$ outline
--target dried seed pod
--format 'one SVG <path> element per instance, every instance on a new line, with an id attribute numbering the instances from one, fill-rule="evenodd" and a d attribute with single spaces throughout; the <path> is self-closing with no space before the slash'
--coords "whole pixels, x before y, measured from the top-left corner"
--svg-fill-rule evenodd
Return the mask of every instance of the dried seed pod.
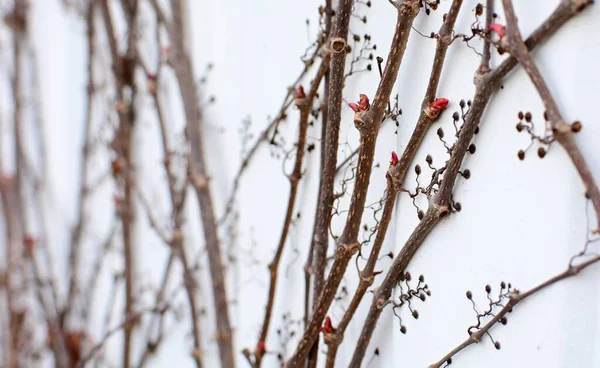
<path id="1" fill-rule="evenodd" d="M 524 128 L 522 123 L 518 122 L 520 123 L 517 123 L 516 128 L 518 132 L 521 132 L 523 129 Z"/>
<path id="2" fill-rule="evenodd" d="M 544 158 L 546 154 L 546 149 L 545 151 L 544 147 L 539 147 L 537 153 L 538 151 L 538 155 L 540 158 Z"/>

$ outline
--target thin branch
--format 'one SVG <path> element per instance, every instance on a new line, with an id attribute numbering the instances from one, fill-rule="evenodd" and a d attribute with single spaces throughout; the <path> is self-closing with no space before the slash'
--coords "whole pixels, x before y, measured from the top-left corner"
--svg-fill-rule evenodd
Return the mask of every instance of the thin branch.
<path id="1" fill-rule="evenodd" d="M 225 272 L 221 254 L 221 245 L 219 240 L 212 195 L 211 195 L 206 163 L 202 119 L 202 112 L 198 102 L 200 95 L 195 80 L 192 65 L 185 41 L 182 0 L 171 0 L 173 19 L 171 25 L 167 27 L 170 40 L 173 46 L 173 54 L 169 59 L 179 85 L 179 89 L 183 104 L 186 123 L 186 134 L 191 146 L 191 151 L 189 169 L 190 178 L 197 196 L 201 217 L 211 276 L 217 327 L 217 333 L 216 338 L 218 343 L 221 362 L 222 367 L 235 368 L 234 350 L 226 287 Z"/>
<path id="2" fill-rule="evenodd" d="M 278 245 L 274 256 L 268 267 L 270 275 L 270 280 L 266 310 L 265 316 L 257 347 L 254 353 L 254 367 L 260 367 L 265 351 L 263 348 L 267 338 L 275 300 L 275 295 L 278 278 L 278 269 L 294 214 L 294 209 L 298 191 L 299 182 L 302 176 L 302 170 L 304 158 L 306 150 L 306 138 L 309 120 L 315 98 L 322 80 L 329 67 L 330 54 L 325 52 L 319 69 L 313 81 L 308 95 L 306 97 L 303 91 L 296 97 L 296 104 L 300 110 L 300 119 L 295 161 L 293 171 L 289 176 L 290 186 L 290 190 L 285 218 Z"/>
<path id="3" fill-rule="evenodd" d="M 541 73 L 527 49 L 517 25 L 517 19 L 511 0 L 503 0 L 503 4 L 507 23 L 506 30 L 506 35 L 501 42 L 511 55 L 516 58 L 523 67 L 538 91 L 546 110 L 547 116 L 551 124 L 554 137 L 565 150 L 571 159 L 581 178 L 586 189 L 586 194 L 591 200 L 596 213 L 597 228 L 593 232 L 600 232 L 600 192 L 590 169 L 577 144 L 574 139 L 572 126 L 564 121 L 557 104 Z M 573 0 L 568 2 L 572 8 L 580 11 L 591 2 L 582 0 L 578 1 Z"/>
<path id="4" fill-rule="evenodd" d="M 317 195 L 318 200 L 323 198 L 321 193 L 323 185 L 327 147 L 327 125 L 329 117 L 328 111 L 330 80 L 330 72 L 328 67 L 324 77 L 324 94 L 320 105 L 321 117 L 320 162 L 319 175 L 319 189 Z M 313 232 L 308 253 L 307 260 L 304 266 L 305 285 L 304 306 L 304 327 L 306 327 L 310 314 L 311 300 L 310 289 L 311 291 L 311 277 L 313 273 L 313 262 L 315 242 L 315 232 L 317 231 L 318 205 L 314 218 Z M 329 42 L 332 29 L 332 21 L 333 15 L 332 0 L 326 0 L 324 9 L 325 15 L 325 26 L 323 34 L 323 38 L 325 42 Z M 313 345 L 308 357 L 307 368 L 316 368 L 318 359 L 318 339 Z M 320 244 L 326 250 L 328 247 L 329 239 L 325 237 L 326 244 Z M 321 278 L 315 285 L 322 285 Z M 314 295 L 318 295 L 316 289 Z M 320 278 L 324 274 L 320 273 Z"/>
<path id="5" fill-rule="evenodd" d="M 371 106 L 361 97 L 361 105 L 367 104 L 362 110 L 355 113 L 354 122 L 360 134 L 360 152 L 357 173 L 346 223 L 338 244 L 333 265 L 322 291 L 317 300 L 312 317 L 301 340 L 298 345 L 296 351 L 287 363 L 287 368 L 296 367 L 302 365 L 313 343 L 317 340 L 320 327 L 331 304 L 351 258 L 360 246 L 358 239 L 361 219 L 364 210 L 380 123 L 385 113 L 388 100 L 397 77 L 407 44 L 412 24 L 419 11 L 419 1 L 408 0 L 394 5 L 397 9 L 398 17 L 395 32 L 384 72 Z M 333 92 L 336 82 L 335 63 L 337 54 L 345 51 L 346 39 L 337 35 L 332 39 L 331 50 L 333 54 L 331 92 Z M 330 127 L 334 127 L 338 136 L 338 126 L 334 126 L 334 119 L 328 122 L 327 138 L 329 142 Z M 335 177 L 335 153 L 332 158 L 333 164 L 329 169 L 331 175 Z M 332 117 L 332 108 L 334 104 L 334 93 L 330 93 L 332 98 L 329 108 L 330 120 Z M 316 252 L 320 247 L 315 247 Z M 323 265 L 315 264 L 324 267 L 324 261 Z"/>
<path id="6" fill-rule="evenodd" d="M 594 257 L 577 265 L 571 265 L 563 272 L 551 278 L 531 289 L 522 293 L 517 290 L 510 292 L 508 301 L 504 307 L 487 323 L 482 327 L 476 331 L 470 334 L 468 338 L 452 350 L 441 359 L 435 363 L 431 364 L 428 368 L 438 368 L 445 364 L 456 354 L 473 344 L 477 344 L 482 340 L 492 327 L 502 320 L 507 313 L 512 312 L 515 306 L 527 298 L 548 287 L 560 281 L 579 274 L 584 269 L 600 261 L 600 256 L 594 256 Z"/>
<path id="7" fill-rule="evenodd" d="M 441 219 L 450 213 L 452 191 L 460 167 L 486 107 L 492 94 L 499 86 L 502 79 L 517 65 L 517 61 L 511 57 L 503 62 L 497 69 L 491 71 L 484 65 L 480 67 L 475 76 L 476 89 L 471 108 L 454 147 L 438 192 L 430 201 L 429 207 L 423 218 L 408 239 L 387 273 L 382 283 L 377 289 L 367 316 L 351 361 L 350 367 L 358 367 L 363 358 L 379 318 L 390 297 L 394 287 L 410 261 L 435 226 L 440 223 Z M 532 50 L 555 33 L 561 26 L 578 13 L 577 9 L 573 8 L 570 2 L 561 2 L 555 10 L 548 18 L 528 39 L 527 46 Z"/>

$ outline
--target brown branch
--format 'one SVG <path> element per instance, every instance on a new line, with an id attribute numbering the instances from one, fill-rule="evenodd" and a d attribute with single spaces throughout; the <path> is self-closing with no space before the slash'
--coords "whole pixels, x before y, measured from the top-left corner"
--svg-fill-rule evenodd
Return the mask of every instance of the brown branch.
<path id="1" fill-rule="evenodd" d="M 324 79 L 324 94 L 322 99 L 320 108 L 322 121 L 321 128 L 320 153 L 319 184 L 317 199 L 323 198 L 321 193 L 324 176 L 327 145 L 327 133 L 328 111 L 330 80 L 330 72 L 328 68 L 325 74 Z M 314 217 L 315 221 L 306 263 L 304 267 L 305 284 L 304 307 L 304 326 L 306 327 L 310 313 L 310 306 L 311 297 L 310 292 L 311 278 L 313 271 L 313 262 L 315 242 L 315 233 L 317 229 L 318 206 L 317 204 L 316 212 Z M 324 9 L 325 15 L 325 26 L 323 36 L 324 42 L 329 42 L 332 29 L 332 21 L 333 15 L 332 0 L 326 0 Z M 308 358 L 307 368 L 316 368 L 318 359 L 318 338 L 310 350 Z M 328 238 L 325 238 L 325 244 L 320 245 L 325 249 L 325 254 L 328 247 Z M 317 282 L 322 286 L 322 279 Z M 316 288 L 314 295 L 318 295 Z M 320 273 L 321 278 L 324 273 Z"/>
<path id="2" fill-rule="evenodd" d="M 322 291 L 317 300 L 312 317 L 301 340 L 298 345 L 296 351 L 287 363 L 287 367 L 299 367 L 303 362 L 309 350 L 318 337 L 320 327 L 331 304 L 351 258 L 359 248 L 358 235 L 361 220 L 364 210 L 380 123 L 382 119 L 405 52 L 412 24 L 419 11 L 419 1 L 408 0 L 392 4 L 397 8 L 398 16 L 395 32 L 384 72 L 371 106 L 364 111 L 357 112 L 354 117 L 354 122 L 360 134 L 360 149 L 357 173 L 346 223 L 338 244 L 333 265 Z M 335 55 L 345 49 L 346 40 L 337 36 L 332 39 L 331 49 L 335 61 Z M 332 86 L 330 92 L 334 92 L 334 85 L 336 84 L 334 62 L 332 62 Z M 332 176 L 335 176 L 335 158 L 333 158 L 333 165 L 327 168 Z M 327 138 L 329 142 L 330 127 L 334 125 L 333 119 L 328 122 Z M 332 98 L 329 112 L 331 120 L 334 93 L 331 93 Z M 315 247 L 316 252 L 320 247 Z"/>
<path id="3" fill-rule="evenodd" d="M 218 236 L 217 226 L 207 170 L 204 149 L 204 135 L 202 129 L 202 112 L 198 103 L 199 97 L 199 92 L 196 85 L 191 61 L 186 48 L 182 4 L 181 0 L 171 0 L 172 13 L 173 17 L 172 22 L 167 28 L 169 37 L 173 47 L 173 54 L 168 58 L 179 85 L 179 89 L 183 104 L 186 123 L 186 135 L 190 142 L 191 150 L 189 169 L 190 178 L 197 196 L 201 216 L 210 272 L 213 284 L 212 289 L 213 293 L 217 327 L 217 339 L 222 367 L 235 368 L 234 351 L 226 288 L 225 271 L 222 261 L 220 242 Z"/>
<path id="4" fill-rule="evenodd" d="M 265 352 L 264 347 L 267 337 L 275 301 L 275 295 L 278 278 L 278 269 L 294 214 L 294 209 L 298 191 L 299 182 L 302 176 L 302 170 L 304 158 L 306 150 L 306 138 L 309 120 L 313 104 L 323 77 L 328 69 L 329 65 L 330 54 L 326 51 L 323 56 L 322 61 L 316 76 L 313 81 L 308 95 L 304 97 L 304 92 L 296 98 L 296 104 L 300 110 L 300 119 L 295 161 L 293 171 L 288 177 L 290 184 L 290 190 L 285 218 L 278 245 L 274 257 L 268 266 L 270 277 L 270 281 L 265 316 L 258 343 L 254 353 L 254 362 L 250 363 L 255 367 L 260 367 Z"/>
<path id="5" fill-rule="evenodd" d="M 135 107 L 136 89 L 134 78 L 135 69 L 138 62 L 136 50 L 136 22 L 138 6 L 137 0 L 123 4 L 128 30 L 128 45 L 125 55 L 119 55 L 113 20 L 110 11 L 108 1 L 104 0 L 101 4 L 102 14 L 111 52 L 116 86 L 117 106 L 119 125 L 115 134 L 115 138 L 111 145 L 117 156 L 116 160 L 113 164 L 113 174 L 124 195 L 116 199 L 117 212 L 121 220 L 123 235 L 125 290 L 125 315 L 131 315 L 135 305 L 135 268 L 134 251 L 135 233 L 134 229 L 135 197 L 133 186 L 134 177 L 132 169 L 135 158 L 133 132 L 136 119 Z M 123 366 L 128 368 L 131 364 L 131 351 L 133 331 L 136 323 L 131 323 L 124 326 Z M 126 90 L 131 90 L 131 96 L 125 102 Z"/>
<path id="6" fill-rule="evenodd" d="M 360 280 L 356 291 L 346 311 L 328 344 L 327 367 L 333 367 L 338 348 L 343 339 L 345 330 L 352 319 L 367 290 L 373 283 L 375 276 L 374 269 L 385 238 L 387 229 L 391 221 L 398 191 L 410 165 L 430 126 L 439 117 L 428 113 L 430 106 L 434 101 L 445 59 L 448 48 L 452 40 L 452 32 L 463 1 L 459 0 L 454 0 L 442 26 L 436 36 L 437 44 L 431 73 L 426 93 L 422 103 L 422 111 L 414 131 L 400 160 L 396 165 L 391 167 L 387 179 L 386 197 L 382 216 L 377 229 L 377 234 L 365 268 L 360 273 Z"/>
<path id="7" fill-rule="evenodd" d="M 158 308 L 154 307 L 127 314 L 121 323 L 114 327 L 106 331 L 104 335 L 80 360 L 76 367 L 79 368 L 83 368 L 87 362 L 94 358 L 97 353 L 104 347 L 109 339 L 114 335 L 126 329 L 130 326 L 137 324 L 144 314 L 149 313 L 165 314 L 169 309 L 167 305 L 166 307 Z"/>
<path id="8" fill-rule="evenodd" d="M 524 43 L 517 24 L 517 19 L 511 0 L 502 0 L 507 23 L 506 30 L 506 35 L 501 41 L 502 45 L 521 64 L 535 86 L 545 107 L 547 116 L 552 128 L 553 136 L 565 150 L 571 159 L 581 178 L 586 189 L 586 194 L 591 201 L 596 213 L 596 227 L 595 232 L 600 232 L 600 192 L 590 169 L 573 136 L 572 126 L 564 121 L 557 104 L 541 73 L 527 49 Z M 585 8 L 589 1 L 570 1 L 570 6 L 578 10 Z"/>
<path id="9" fill-rule="evenodd" d="M 423 218 L 412 233 L 393 263 L 381 285 L 377 288 L 350 364 L 351 367 L 358 367 L 363 358 L 379 318 L 384 308 L 388 303 L 392 292 L 399 278 L 416 252 L 426 239 L 428 235 L 444 216 L 450 213 L 451 195 L 458 172 L 471 140 L 481 120 L 483 113 L 492 94 L 499 86 L 501 81 L 517 64 L 516 60 L 511 57 L 503 62 L 497 69 L 490 71 L 486 65 L 482 64 L 476 73 L 475 78 L 476 89 L 471 108 L 454 147 L 438 192 L 430 201 L 429 207 Z M 542 25 L 529 37 L 527 45 L 531 50 L 554 34 L 558 29 L 578 12 L 571 4 L 580 0 L 571 0 L 571 2 L 562 2 Z"/>
<path id="10" fill-rule="evenodd" d="M 470 334 L 468 338 L 452 350 L 437 362 L 430 365 L 429 368 L 439 368 L 458 353 L 471 345 L 479 343 L 492 327 L 496 325 L 507 313 L 511 312 L 516 305 L 527 298 L 548 287 L 560 281 L 579 274 L 584 269 L 600 261 L 600 256 L 594 256 L 594 257 L 575 266 L 571 264 L 565 271 L 551 278 L 531 289 L 522 293 L 517 290 L 511 291 L 509 295 L 509 299 L 505 306 L 487 323 L 482 327 L 476 331 Z"/>
<path id="11" fill-rule="evenodd" d="M 70 311 L 75 305 L 75 297 L 79 289 L 79 271 L 81 267 L 80 260 L 83 232 L 88 222 L 88 208 L 90 196 L 90 192 L 87 188 L 89 180 L 89 176 L 88 166 L 91 154 L 93 110 L 93 99 L 95 94 L 94 81 L 94 67 L 95 49 L 94 45 L 95 39 L 94 15 L 95 11 L 94 0 L 89 5 L 86 16 L 86 39 L 88 48 L 86 104 L 85 110 L 86 117 L 83 134 L 84 140 L 82 150 L 82 159 L 79 170 L 79 187 L 77 223 L 71 234 L 69 254 L 68 263 L 69 261 L 69 280 L 67 296 L 67 300 L 62 313 L 64 318 L 68 316 Z"/>

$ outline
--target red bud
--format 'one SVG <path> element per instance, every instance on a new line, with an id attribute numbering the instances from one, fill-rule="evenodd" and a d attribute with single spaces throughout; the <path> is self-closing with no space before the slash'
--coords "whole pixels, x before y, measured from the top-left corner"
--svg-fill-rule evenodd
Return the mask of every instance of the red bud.
<path id="1" fill-rule="evenodd" d="M 491 25 L 490 23 L 489 30 L 492 32 L 496 33 L 499 37 L 500 39 L 504 38 L 505 34 L 505 26 L 502 25 L 497 23 L 492 23 Z"/>
<path id="2" fill-rule="evenodd" d="M 265 342 L 261 340 L 261 341 L 258 342 L 258 346 L 257 347 L 259 351 L 264 352 L 266 351 L 266 347 Z"/>
<path id="3" fill-rule="evenodd" d="M 439 98 L 435 100 L 430 106 L 433 110 L 442 111 L 446 109 L 449 103 L 449 100 L 445 98 Z"/>
<path id="4" fill-rule="evenodd" d="M 399 159 L 395 151 L 392 151 L 391 156 L 391 158 L 390 165 L 394 166 L 398 163 Z"/>
<path id="5" fill-rule="evenodd" d="M 304 89 L 302 85 L 301 84 L 298 88 L 296 95 L 296 98 L 301 99 L 306 97 Z"/>
<path id="6" fill-rule="evenodd" d="M 352 103 L 348 103 L 349 107 L 355 112 L 359 112 L 360 110 L 359 105 L 355 103 L 351 102 Z"/>
<path id="7" fill-rule="evenodd" d="M 359 96 L 360 100 L 359 101 L 359 107 L 361 111 L 365 111 L 370 107 L 369 98 L 364 94 L 360 94 Z"/>

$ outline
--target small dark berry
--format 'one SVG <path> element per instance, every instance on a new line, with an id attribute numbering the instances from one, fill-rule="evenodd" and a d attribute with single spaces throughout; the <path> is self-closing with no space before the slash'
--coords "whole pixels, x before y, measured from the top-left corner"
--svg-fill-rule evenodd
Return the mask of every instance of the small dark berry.
<path id="1" fill-rule="evenodd" d="M 460 202 L 455 202 L 454 205 L 455 210 L 458 212 L 460 212 L 462 208 L 462 204 L 461 206 Z"/>
<path id="2" fill-rule="evenodd" d="M 465 106 L 465 100 L 463 99 L 461 99 L 459 103 L 459 106 L 462 108 L 466 107 Z"/>
<path id="3" fill-rule="evenodd" d="M 488 293 L 492 292 L 491 291 L 491 287 L 489 284 L 485 286 L 485 291 Z"/>
<path id="4" fill-rule="evenodd" d="M 532 118 L 532 114 L 529 112 L 528 111 L 525 115 L 525 119 L 527 122 L 531 122 Z"/>
<path id="5" fill-rule="evenodd" d="M 428 154 L 426 157 L 426 161 L 430 166 L 432 163 L 432 156 Z"/>
<path id="6" fill-rule="evenodd" d="M 500 285 L 502 290 L 503 289 L 507 286 L 506 285 L 504 281 L 503 280 Z"/>
<path id="7" fill-rule="evenodd" d="M 582 129 L 582 125 L 581 122 L 577 121 L 575 121 L 571 126 L 571 130 L 576 133 L 580 131 Z"/>
<path id="8" fill-rule="evenodd" d="M 519 150 L 518 152 L 518 156 L 519 160 L 524 160 L 525 156 L 525 152 L 523 150 Z"/>
<path id="9" fill-rule="evenodd" d="M 407 330 L 405 326 L 401 326 L 400 328 L 400 332 L 403 334 L 406 334 Z"/>
<path id="10" fill-rule="evenodd" d="M 406 281 L 411 281 L 412 278 L 410 273 L 408 271 L 407 273 L 406 271 L 405 276 Z"/>
<path id="11" fill-rule="evenodd" d="M 421 275 L 419 277 L 419 282 L 424 282 L 424 277 L 425 276 Z"/>
<path id="12" fill-rule="evenodd" d="M 537 153 L 538 151 L 538 155 L 540 158 L 544 158 L 546 154 L 546 150 L 542 147 L 539 147 Z"/>
<path id="13" fill-rule="evenodd" d="M 419 298 L 424 302 L 426 299 L 426 298 L 425 294 L 420 294 Z"/>
<path id="14" fill-rule="evenodd" d="M 419 166 L 418 163 L 415 167 L 415 173 L 418 175 L 420 175 L 422 171 L 421 170 L 420 164 Z"/>
<path id="15" fill-rule="evenodd" d="M 478 125 L 475 129 L 474 133 L 475 135 L 479 133 L 479 127 Z"/>
<path id="16" fill-rule="evenodd" d="M 524 115 L 522 111 L 520 111 L 519 110 L 518 115 L 519 120 L 523 120 L 524 119 Z"/>
<path id="17" fill-rule="evenodd" d="M 472 296 L 472 292 L 471 291 L 467 291 L 466 294 L 467 299 L 471 300 L 473 295 Z"/>
<path id="18" fill-rule="evenodd" d="M 458 112 L 454 112 L 452 116 L 452 117 L 454 121 L 458 121 L 459 119 L 459 114 Z"/>
<path id="19" fill-rule="evenodd" d="M 494 345 L 497 350 L 500 350 L 501 349 L 501 345 L 499 341 L 496 341 Z"/>
<path id="20" fill-rule="evenodd" d="M 422 210 L 418 210 L 418 216 L 419 220 L 422 220 L 424 217 L 424 212 Z"/>
<path id="21" fill-rule="evenodd" d="M 462 174 L 463 177 L 468 180 L 471 176 L 471 173 L 469 169 L 465 169 Z"/>
<path id="22" fill-rule="evenodd" d="M 439 137 L 439 138 L 443 138 L 444 137 L 444 133 L 442 128 L 440 127 L 439 129 L 438 127 L 437 134 Z"/>
<path id="23" fill-rule="evenodd" d="M 353 35 L 353 39 L 355 42 L 359 42 L 360 40 L 360 36 L 356 34 Z"/>
<path id="24" fill-rule="evenodd" d="M 416 310 L 415 309 L 412 313 L 412 316 L 416 319 L 418 319 L 419 315 L 418 311 Z"/>
<path id="25" fill-rule="evenodd" d="M 468 150 L 470 154 L 474 154 L 476 152 L 476 148 L 475 144 L 471 143 L 468 149 Z"/>
<path id="26" fill-rule="evenodd" d="M 500 320 L 500 323 L 504 325 L 508 324 L 507 323 L 507 319 L 506 317 L 502 317 Z"/>
<path id="27" fill-rule="evenodd" d="M 524 127 L 523 127 L 522 123 L 519 122 L 516 126 L 517 131 L 520 132 L 522 131 Z"/>
<path id="28" fill-rule="evenodd" d="M 547 111 L 544 111 L 544 117 L 545 121 L 548 121 L 549 120 L 548 117 Z"/>
<path id="29" fill-rule="evenodd" d="M 476 5 L 475 12 L 477 16 L 481 16 L 483 13 L 483 4 L 479 3 Z"/>
<path id="30" fill-rule="evenodd" d="M 433 32 L 431 32 L 430 37 L 430 38 L 434 39 L 432 38 L 435 38 L 435 33 Z"/>

